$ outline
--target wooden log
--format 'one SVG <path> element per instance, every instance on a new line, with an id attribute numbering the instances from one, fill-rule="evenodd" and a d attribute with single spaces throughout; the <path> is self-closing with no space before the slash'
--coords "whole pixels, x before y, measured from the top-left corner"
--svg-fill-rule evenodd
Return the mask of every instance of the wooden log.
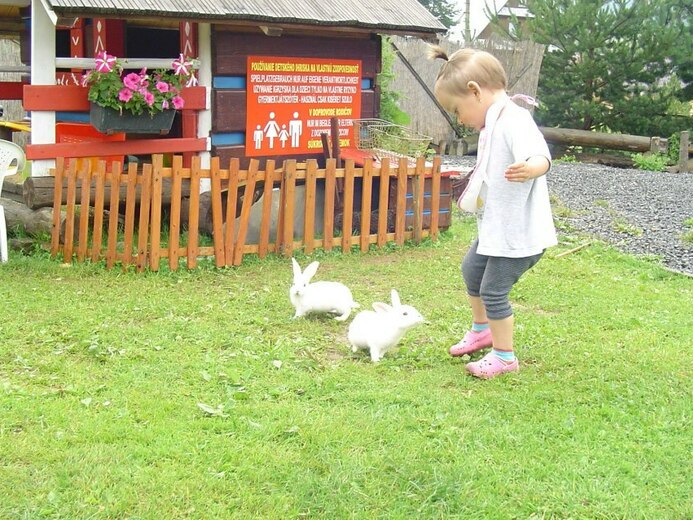
<path id="1" fill-rule="evenodd" d="M 34 210 L 30 209 L 24 204 L 10 199 L 0 198 L 0 205 L 4 206 L 7 227 L 8 231 L 19 229 L 31 237 L 37 237 L 44 234 L 51 235 L 53 226 L 53 208 L 41 208 Z M 65 211 L 61 211 L 58 218 L 60 229 L 59 240 L 61 244 L 65 244 L 66 228 L 67 220 Z M 88 225 L 90 229 L 94 229 L 94 216 L 93 211 L 90 211 Z M 72 226 L 75 230 L 79 224 L 79 216 L 73 215 L 73 222 Z M 73 235 L 73 242 L 76 242 L 78 237 Z M 122 225 L 122 219 L 118 218 L 119 221 Z"/>
<path id="2" fill-rule="evenodd" d="M 690 135 L 688 131 L 682 131 L 680 137 L 679 164 L 679 172 L 685 173 L 690 171 L 689 166 L 690 144 Z"/>
<path id="3" fill-rule="evenodd" d="M 27 234 L 31 236 L 37 236 L 45 233 L 50 235 L 52 230 L 53 212 L 53 208 L 44 208 L 36 210 L 32 210 L 24 204 L 10 199 L 0 198 L 0 204 L 4 208 L 7 227 L 8 230 L 19 228 Z"/>
<path id="4" fill-rule="evenodd" d="M 646 152 L 651 151 L 653 138 L 626 134 L 612 134 L 583 130 L 558 128 L 540 127 L 540 130 L 547 141 L 546 142 L 571 146 L 588 146 L 612 149 L 618 149 L 639 152 Z M 659 150 L 666 152 L 667 143 L 666 139 L 659 138 Z"/>
<path id="5" fill-rule="evenodd" d="M 574 156 L 580 163 L 600 164 L 620 168 L 634 168 L 634 161 L 628 156 L 604 153 L 600 154 L 583 153 L 579 153 Z"/>
<path id="6" fill-rule="evenodd" d="M 23 180 L 21 180 L 20 175 L 16 174 L 14 175 L 5 177 L 2 188 L 2 198 L 8 199 L 23 203 L 22 188 L 22 184 Z"/>
<path id="7" fill-rule="evenodd" d="M 31 209 L 53 206 L 54 189 L 55 179 L 53 176 L 43 176 L 41 177 L 29 177 L 24 181 L 22 191 L 23 199 L 26 206 Z M 171 203 L 172 179 L 165 177 L 162 181 L 162 204 L 167 205 Z M 120 194 L 118 199 L 122 201 L 126 200 L 128 186 L 127 183 L 122 183 L 119 187 Z M 67 204 L 67 178 L 63 179 L 62 204 Z M 183 182 L 182 187 L 182 196 L 189 197 L 189 182 Z M 106 200 L 110 200 L 110 181 L 105 184 L 104 197 Z M 142 190 L 142 185 L 138 183 L 136 187 L 136 202 L 139 204 Z M 90 199 L 92 206 L 95 199 L 95 186 L 92 185 L 90 193 Z M 81 190 L 81 179 L 77 179 L 76 190 Z"/>

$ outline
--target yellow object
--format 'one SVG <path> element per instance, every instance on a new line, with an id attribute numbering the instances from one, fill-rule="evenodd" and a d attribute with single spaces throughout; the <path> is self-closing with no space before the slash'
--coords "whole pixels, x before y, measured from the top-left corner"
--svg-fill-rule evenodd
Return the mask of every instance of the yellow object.
<path id="1" fill-rule="evenodd" d="M 31 128 L 30 124 L 24 123 L 15 122 L 7 121 L 0 121 L 0 125 L 14 130 L 22 131 L 31 132 Z"/>

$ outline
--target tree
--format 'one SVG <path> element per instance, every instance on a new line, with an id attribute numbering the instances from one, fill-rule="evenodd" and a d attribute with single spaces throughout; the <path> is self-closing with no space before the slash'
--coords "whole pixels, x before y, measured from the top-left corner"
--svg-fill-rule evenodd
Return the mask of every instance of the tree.
<path id="1" fill-rule="evenodd" d="M 456 23 L 457 10 L 453 2 L 446 0 L 418 0 L 421 5 L 422 5 L 446 27 L 449 28 Z"/>
<path id="2" fill-rule="evenodd" d="M 547 46 L 538 87 L 538 96 L 543 105 L 537 112 L 537 118 L 543 125 L 585 129 L 596 129 L 644 135 L 667 135 L 690 126 L 692 121 L 688 114 L 671 114 L 671 108 L 686 106 L 675 99 L 685 96 L 685 82 L 692 79 L 691 61 L 693 37 L 690 26 L 690 4 L 683 0 L 528 0 L 526 4 L 533 16 L 523 29 L 517 22 L 510 25 L 515 29 L 511 37 L 519 39 L 526 37 Z"/>

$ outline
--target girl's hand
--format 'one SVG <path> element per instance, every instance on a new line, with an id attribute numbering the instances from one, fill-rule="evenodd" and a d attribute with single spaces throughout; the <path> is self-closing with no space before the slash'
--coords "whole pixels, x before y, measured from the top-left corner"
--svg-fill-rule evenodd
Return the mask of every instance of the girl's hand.
<path id="1" fill-rule="evenodd" d="M 543 175 L 548 169 L 550 164 L 547 158 L 542 156 L 534 156 L 525 161 L 514 163 L 508 166 L 505 172 L 505 179 L 511 182 L 523 182 Z"/>

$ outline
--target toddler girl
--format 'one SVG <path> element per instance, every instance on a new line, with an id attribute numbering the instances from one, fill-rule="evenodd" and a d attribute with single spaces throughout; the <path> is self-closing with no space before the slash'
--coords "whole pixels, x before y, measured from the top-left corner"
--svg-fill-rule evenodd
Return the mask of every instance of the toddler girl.
<path id="1" fill-rule="evenodd" d="M 513 350 L 514 317 L 509 300 L 510 290 L 520 277 L 540 259 L 546 248 L 557 243 L 545 176 L 551 164 L 548 147 L 529 111 L 513 103 L 506 93 L 507 79 L 503 67 L 496 58 L 487 52 L 470 49 L 461 49 L 448 56 L 442 48 L 433 46 L 430 57 L 445 60 L 436 80 L 434 92 L 437 99 L 445 109 L 455 114 L 460 124 L 480 130 L 477 162 L 467 187 L 457 203 L 463 209 L 477 213 L 478 237 L 472 244 L 461 264 L 474 324 L 459 343 L 450 348 L 451 356 L 463 356 L 491 346 L 491 351 L 478 361 L 467 363 L 466 370 L 476 377 L 489 378 L 520 369 Z"/>

